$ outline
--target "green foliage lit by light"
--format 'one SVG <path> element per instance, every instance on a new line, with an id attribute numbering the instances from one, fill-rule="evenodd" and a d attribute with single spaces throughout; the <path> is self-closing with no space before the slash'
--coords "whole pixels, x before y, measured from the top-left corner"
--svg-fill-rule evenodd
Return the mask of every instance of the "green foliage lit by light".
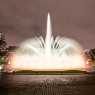
<path id="1" fill-rule="evenodd" d="M 0 65 L 4 64 L 5 62 L 4 57 L 0 56 Z"/>

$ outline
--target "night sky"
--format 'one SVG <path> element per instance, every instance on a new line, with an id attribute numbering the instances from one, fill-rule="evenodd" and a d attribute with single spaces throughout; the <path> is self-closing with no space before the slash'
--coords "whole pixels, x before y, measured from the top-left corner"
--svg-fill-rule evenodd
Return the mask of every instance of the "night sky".
<path id="1" fill-rule="evenodd" d="M 52 13 L 51 14 L 52 22 L 53 35 L 56 36 L 58 35 L 72 38 L 78 41 L 85 49 L 90 48 L 95 48 L 95 0 L 0 0 L 0 32 L 4 32 L 6 36 L 7 43 L 10 45 L 18 45 L 25 40 L 26 40 L 35 36 L 41 36 L 39 35 L 45 36 L 46 24 L 46 17 L 48 12 Z"/>

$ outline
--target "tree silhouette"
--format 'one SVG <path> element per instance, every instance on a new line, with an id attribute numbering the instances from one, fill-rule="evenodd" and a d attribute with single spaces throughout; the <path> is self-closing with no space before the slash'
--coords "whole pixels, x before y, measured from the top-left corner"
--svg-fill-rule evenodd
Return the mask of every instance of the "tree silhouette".
<path id="1" fill-rule="evenodd" d="M 7 44 L 5 40 L 5 36 L 1 31 L 0 34 L 0 54 L 1 56 L 5 54 L 6 50 Z"/>

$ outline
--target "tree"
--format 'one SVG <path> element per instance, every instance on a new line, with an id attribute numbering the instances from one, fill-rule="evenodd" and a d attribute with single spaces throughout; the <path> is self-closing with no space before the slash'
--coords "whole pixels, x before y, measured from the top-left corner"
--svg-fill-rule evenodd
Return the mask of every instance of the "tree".
<path id="1" fill-rule="evenodd" d="M 7 43 L 6 43 L 4 34 L 1 32 L 0 33 L 0 65 L 4 64 L 5 63 L 5 59 L 6 51 Z"/>
<path id="2" fill-rule="evenodd" d="M 0 56 L 0 65 L 1 65 L 5 63 L 5 61 L 4 57 Z"/>
<path id="3" fill-rule="evenodd" d="M 4 51 L 6 48 L 7 43 L 6 43 L 4 34 L 1 32 L 0 33 L 0 51 Z"/>
<path id="4" fill-rule="evenodd" d="M 90 53 L 92 57 L 93 60 L 95 60 L 95 49 L 91 49 Z"/>

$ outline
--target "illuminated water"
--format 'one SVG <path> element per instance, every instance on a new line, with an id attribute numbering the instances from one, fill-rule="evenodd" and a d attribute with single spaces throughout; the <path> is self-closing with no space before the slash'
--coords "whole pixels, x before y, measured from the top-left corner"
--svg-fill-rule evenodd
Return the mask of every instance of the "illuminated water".
<path id="1" fill-rule="evenodd" d="M 52 32 L 50 16 L 50 14 L 48 14 L 47 19 L 47 25 L 46 36 L 45 41 L 43 37 L 37 37 L 30 39 L 27 40 L 20 45 L 20 47 L 15 53 L 10 60 L 9 64 L 11 65 L 12 71 L 26 70 L 41 71 L 41 70 L 46 71 L 61 71 L 70 69 L 85 70 L 87 64 L 86 63 L 85 56 L 83 54 L 83 50 L 79 43 L 72 39 L 71 39 L 64 37 L 57 36 L 56 38 L 53 37 Z"/>
<path id="2" fill-rule="evenodd" d="M 85 57 L 82 55 L 83 51 L 83 50 L 79 43 L 78 43 L 74 40 L 63 37 L 59 37 L 59 36 L 54 39 L 52 35 L 50 17 L 49 13 L 48 15 L 47 26 L 47 32 L 45 40 L 44 41 L 43 37 L 35 38 L 28 40 L 21 44 L 20 47 L 11 58 L 9 62 L 9 66 L 11 67 L 6 69 L 12 69 L 12 71 L 26 70 L 39 71 L 39 70 L 46 71 L 56 71 L 73 70 L 84 70 L 86 67 Z M 4 75 L 4 73 L 1 77 L 0 86 L 1 95 L 95 95 L 94 91 L 95 89 L 95 75 L 86 75 L 88 74 L 78 75 L 14 75 L 10 74 Z"/>

